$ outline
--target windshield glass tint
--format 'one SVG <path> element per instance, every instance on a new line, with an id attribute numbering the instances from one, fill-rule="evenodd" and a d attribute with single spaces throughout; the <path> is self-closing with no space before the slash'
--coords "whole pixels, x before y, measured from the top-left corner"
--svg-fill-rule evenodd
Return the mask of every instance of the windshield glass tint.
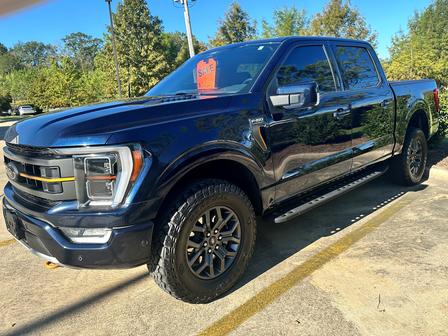
<path id="1" fill-rule="evenodd" d="M 249 44 L 241 46 L 231 46 L 223 49 L 206 52 L 196 56 L 186 62 L 179 68 L 149 91 L 146 95 L 153 96 L 157 96 L 183 94 L 222 94 L 243 93 L 248 92 L 263 68 L 278 47 L 279 43 L 261 43 L 257 44 Z"/>

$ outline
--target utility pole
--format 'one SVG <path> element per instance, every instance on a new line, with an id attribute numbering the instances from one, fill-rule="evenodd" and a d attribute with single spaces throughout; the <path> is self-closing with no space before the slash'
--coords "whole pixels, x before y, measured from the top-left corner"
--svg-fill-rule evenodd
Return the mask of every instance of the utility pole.
<path id="1" fill-rule="evenodd" d="M 188 0 L 173 0 L 176 2 L 180 2 L 184 7 L 184 16 L 186 28 L 190 57 L 192 57 L 196 54 L 194 49 L 192 32 L 190 19 L 189 12 L 189 7 Z M 192 0 L 190 1 L 194 1 L 196 0 Z"/>
<path id="2" fill-rule="evenodd" d="M 116 71 L 116 77 L 118 88 L 119 97 L 122 98 L 122 92 L 120 76 L 119 71 L 119 67 L 117 53 L 115 38 L 115 34 L 113 20 L 111 5 L 111 0 L 105 0 L 108 4 L 110 20 L 111 29 L 112 33 L 112 43 L 114 59 Z"/>

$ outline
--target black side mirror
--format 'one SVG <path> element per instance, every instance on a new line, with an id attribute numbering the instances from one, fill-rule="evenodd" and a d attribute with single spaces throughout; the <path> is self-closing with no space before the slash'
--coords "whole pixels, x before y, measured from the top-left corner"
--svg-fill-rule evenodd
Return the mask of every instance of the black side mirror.
<path id="1" fill-rule="evenodd" d="M 313 82 L 314 83 L 306 83 L 297 85 L 287 86 L 282 86 L 277 89 L 277 94 L 269 97 L 273 106 L 278 107 L 282 107 L 286 109 L 303 108 L 314 106 L 318 104 L 319 100 L 319 89 L 317 83 Z"/>

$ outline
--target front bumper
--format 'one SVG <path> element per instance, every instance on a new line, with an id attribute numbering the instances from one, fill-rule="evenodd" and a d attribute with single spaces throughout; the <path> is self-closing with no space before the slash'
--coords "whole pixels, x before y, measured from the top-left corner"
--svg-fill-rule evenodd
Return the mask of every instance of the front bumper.
<path id="1" fill-rule="evenodd" d="M 72 267 L 87 268 L 129 268 L 148 263 L 151 249 L 150 245 L 153 228 L 153 221 L 147 221 L 143 223 L 113 228 L 110 240 L 104 244 L 75 244 L 68 240 L 54 224 L 25 213 L 24 207 L 14 206 L 14 201 L 7 198 L 7 193 L 5 189 L 5 197 L 3 201 L 3 212 L 8 229 L 22 245 L 35 254 L 55 263 Z M 62 215 L 59 224 L 65 222 Z M 102 216 L 98 216 L 95 221 L 98 222 Z M 104 216 L 104 220 L 108 221 L 108 216 Z"/>

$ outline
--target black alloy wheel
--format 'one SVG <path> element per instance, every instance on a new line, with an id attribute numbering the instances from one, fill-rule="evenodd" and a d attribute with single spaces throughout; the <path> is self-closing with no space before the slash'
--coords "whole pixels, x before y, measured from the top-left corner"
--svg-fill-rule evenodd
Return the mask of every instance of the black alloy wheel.
<path id="1" fill-rule="evenodd" d="M 410 128 L 406 135 L 401 154 L 392 159 L 392 179 L 402 185 L 409 186 L 415 185 L 421 183 L 424 177 L 428 156 L 428 148 L 426 136 L 423 131 L 417 128 Z"/>
<path id="2" fill-rule="evenodd" d="M 221 206 L 217 206 L 207 210 L 197 220 L 190 233 L 186 248 L 186 255 L 189 268 L 198 278 L 205 279 L 212 279 L 217 277 L 226 272 L 233 263 L 239 250 L 241 239 L 241 228 L 240 221 L 234 211 L 227 207 Z"/>
<path id="3" fill-rule="evenodd" d="M 157 220 L 155 230 L 153 234 L 152 259 L 148 267 L 156 283 L 164 290 L 173 296 L 181 300 L 192 303 L 206 303 L 212 301 L 232 288 L 242 276 L 247 267 L 254 250 L 256 235 L 256 222 L 254 209 L 247 195 L 237 186 L 224 180 L 214 179 L 202 179 L 187 186 L 177 192 L 176 198 L 170 201 L 168 206 Z"/>
<path id="4" fill-rule="evenodd" d="M 420 138 L 416 137 L 412 138 L 409 146 L 407 156 L 408 164 L 410 172 L 414 178 L 418 178 L 419 175 L 422 169 L 422 165 L 424 161 L 423 158 L 423 146 L 422 141 Z"/>

